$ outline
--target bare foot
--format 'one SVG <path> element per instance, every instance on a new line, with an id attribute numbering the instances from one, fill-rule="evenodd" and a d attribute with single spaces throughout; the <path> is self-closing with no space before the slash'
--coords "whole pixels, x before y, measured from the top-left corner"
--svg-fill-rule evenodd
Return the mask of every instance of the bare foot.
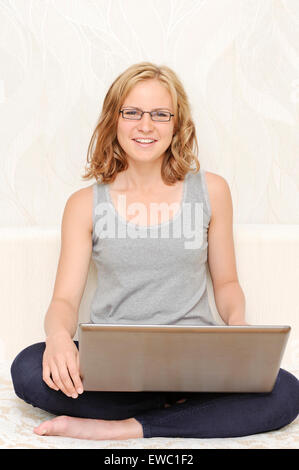
<path id="1" fill-rule="evenodd" d="M 118 421 L 81 418 L 77 418 L 68 416 L 60 416 L 44 422 L 34 429 L 34 433 L 41 435 L 52 435 L 76 438 L 80 439 L 103 440 L 120 439 L 143 438 L 143 429 L 141 424 L 133 418 Z"/>

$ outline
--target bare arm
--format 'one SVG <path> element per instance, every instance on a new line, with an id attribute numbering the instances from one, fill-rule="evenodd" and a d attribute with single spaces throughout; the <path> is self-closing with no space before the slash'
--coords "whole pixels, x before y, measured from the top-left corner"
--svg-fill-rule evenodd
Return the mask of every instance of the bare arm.
<path id="1" fill-rule="evenodd" d="M 215 302 L 219 313 L 224 322 L 229 325 L 246 325 L 245 316 L 245 297 L 238 280 L 235 256 L 233 236 L 233 212 L 232 201 L 229 186 L 225 179 L 218 175 L 212 174 L 206 176 L 209 178 L 210 197 L 212 209 L 212 215 L 209 228 L 208 237 L 208 262 L 213 286 Z"/>
<path id="2" fill-rule="evenodd" d="M 46 336 L 47 338 L 54 335 L 64 333 L 72 338 L 74 337 L 76 331 L 78 318 L 78 313 L 68 301 L 64 299 L 53 298 L 46 314 L 44 325 Z"/>
<path id="3" fill-rule="evenodd" d="M 92 210 L 92 201 L 90 200 L 90 194 L 84 189 L 71 195 L 68 200 L 65 207 L 62 220 L 61 233 L 61 248 L 55 284 L 52 299 L 45 318 L 44 326 L 47 337 L 57 333 L 66 332 L 72 339 L 75 334 L 77 326 L 79 309 L 87 278 L 90 261 L 92 246 L 91 222 L 92 218 L 92 214 L 86 210 L 89 205 Z"/>
<path id="4" fill-rule="evenodd" d="M 242 289 L 238 281 L 233 281 L 225 284 L 220 287 L 216 290 L 215 298 L 215 302 L 220 315 L 227 325 L 246 325 L 247 323 L 245 319 L 245 297 Z"/>
<path id="5" fill-rule="evenodd" d="M 50 388 L 63 391 L 66 395 L 76 397 L 83 387 L 79 374 L 79 360 L 78 351 L 72 339 L 76 332 L 79 308 L 87 279 L 92 249 L 92 193 L 87 187 L 71 195 L 66 204 L 63 215 L 61 233 L 61 249 L 54 289 L 51 302 L 45 317 L 44 325 L 46 336 L 46 347 L 43 357 L 43 379 Z"/>

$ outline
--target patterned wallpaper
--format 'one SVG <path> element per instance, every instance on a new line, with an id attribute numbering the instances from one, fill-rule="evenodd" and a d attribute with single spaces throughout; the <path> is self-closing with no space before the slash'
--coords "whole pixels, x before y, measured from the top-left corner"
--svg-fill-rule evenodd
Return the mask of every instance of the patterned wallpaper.
<path id="1" fill-rule="evenodd" d="M 73 192 L 94 182 L 82 180 L 88 145 L 106 93 L 112 81 L 131 64 L 146 60 L 170 66 L 182 80 L 190 100 L 199 143 L 199 160 L 206 170 L 222 175 L 229 183 L 233 198 L 235 223 L 299 224 L 299 134 L 298 130 L 299 78 L 299 0 L 0 0 L 0 205 L 1 213 L 0 226 L 59 226 L 66 199 Z"/>

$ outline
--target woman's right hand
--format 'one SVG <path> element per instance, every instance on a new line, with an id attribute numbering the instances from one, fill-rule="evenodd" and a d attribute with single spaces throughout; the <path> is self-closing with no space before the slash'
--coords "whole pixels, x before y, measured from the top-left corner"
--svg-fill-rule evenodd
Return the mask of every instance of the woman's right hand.
<path id="1" fill-rule="evenodd" d="M 66 395 L 70 397 L 77 398 L 79 393 L 83 393 L 83 385 L 80 377 L 79 366 L 79 352 L 74 342 L 69 334 L 65 332 L 60 332 L 46 338 L 46 348 L 43 355 L 43 379 L 48 386 L 56 391 L 61 390 Z"/>

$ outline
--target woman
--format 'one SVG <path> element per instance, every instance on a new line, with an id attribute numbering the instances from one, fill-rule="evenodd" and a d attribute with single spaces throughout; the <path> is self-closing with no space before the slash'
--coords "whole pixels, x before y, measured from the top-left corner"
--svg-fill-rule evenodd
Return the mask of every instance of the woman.
<path id="1" fill-rule="evenodd" d="M 197 146 L 195 131 L 186 94 L 181 83 L 173 71 L 166 66 L 158 67 L 150 63 L 140 63 L 129 68 L 114 81 L 105 97 L 102 113 L 89 145 L 87 161 L 91 164 L 84 178 L 96 177 L 97 183 L 73 193 L 66 204 L 63 216 L 61 251 L 52 300 L 45 318 L 46 341 L 29 346 L 18 354 L 10 368 L 16 394 L 28 403 L 60 416 L 42 423 L 33 431 L 40 435 L 58 435 L 88 439 L 125 439 L 143 437 L 233 437 L 269 431 L 286 425 L 297 417 L 299 405 L 298 380 L 287 371 L 280 369 L 273 391 L 259 394 L 131 392 L 84 392 L 79 372 L 78 343 L 73 341 L 77 326 L 79 308 L 87 277 L 91 254 L 99 270 L 99 282 L 91 307 L 91 321 L 97 323 L 191 324 L 202 325 L 215 325 L 207 299 L 206 280 L 206 262 L 209 266 L 217 309 L 227 325 L 245 325 L 245 299 L 237 277 L 233 242 L 232 203 L 229 186 L 223 177 L 202 170 L 193 151 Z M 190 244 L 190 234 L 201 238 Z M 156 210 L 160 203 L 165 210 Z M 195 217 L 190 213 L 196 206 Z"/>

